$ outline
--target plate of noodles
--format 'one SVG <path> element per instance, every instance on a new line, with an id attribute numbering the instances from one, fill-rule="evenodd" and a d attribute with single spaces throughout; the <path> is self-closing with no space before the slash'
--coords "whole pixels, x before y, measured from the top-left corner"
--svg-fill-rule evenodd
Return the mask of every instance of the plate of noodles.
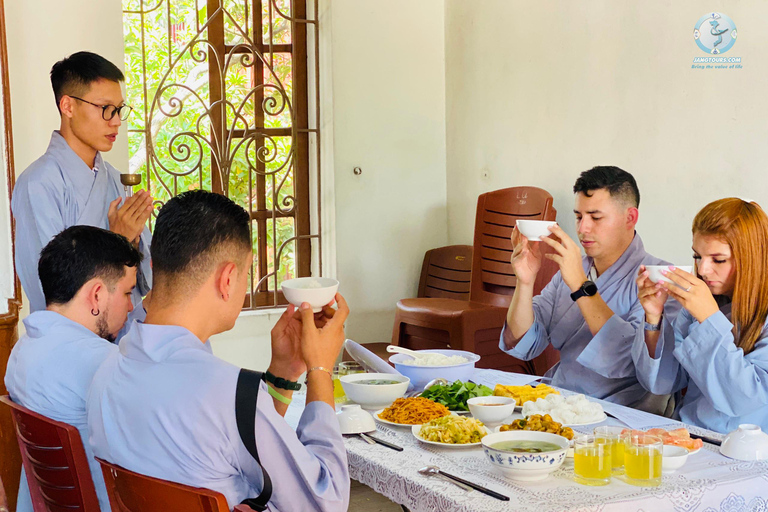
<path id="1" fill-rule="evenodd" d="M 488 434 L 487 428 L 478 419 L 460 416 L 447 416 L 430 421 L 422 425 L 412 425 L 412 433 L 420 442 L 443 447 L 460 448 L 480 446 L 482 437 Z"/>
<path id="2" fill-rule="evenodd" d="M 398 426 L 409 426 L 422 424 L 438 418 L 451 415 L 451 412 L 443 405 L 422 397 L 412 397 L 408 398 L 397 398 L 389 407 L 373 413 L 376 420 L 386 424 Z"/>

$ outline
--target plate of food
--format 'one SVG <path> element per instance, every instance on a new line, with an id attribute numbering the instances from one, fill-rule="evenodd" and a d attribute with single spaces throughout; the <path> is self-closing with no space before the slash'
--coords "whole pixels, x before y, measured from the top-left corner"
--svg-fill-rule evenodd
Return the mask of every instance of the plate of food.
<path id="1" fill-rule="evenodd" d="M 422 425 L 412 425 L 412 433 L 420 442 L 431 445 L 452 448 L 463 448 L 480 446 L 482 438 L 489 433 L 483 423 L 474 418 L 455 415 L 451 415 L 432 420 Z"/>
<path id="2" fill-rule="evenodd" d="M 424 390 L 419 396 L 432 400 L 445 406 L 452 412 L 460 414 L 468 414 L 469 412 L 467 401 L 472 398 L 492 395 L 493 391 L 489 387 L 471 382 L 463 382 L 458 380 L 446 385 L 442 384 L 435 384 Z"/>
<path id="3" fill-rule="evenodd" d="M 535 401 L 530 401 L 524 404 L 522 410 L 523 416 L 528 417 L 536 414 L 543 415 L 549 415 L 551 419 L 564 425 L 577 426 L 591 425 L 605 421 L 608 417 L 599 403 L 590 401 L 582 393 L 565 397 L 561 395 L 550 394 L 545 398 L 540 398 Z"/>
<path id="4" fill-rule="evenodd" d="M 529 385 L 515 386 L 508 386 L 500 384 L 496 384 L 493 391 L 493 396 L 502 396 L 515 398 L 517 405 L 516 410 L 521 411 L 523 405 L 527 402 L 535 401 L 540 398 L 545 398 L 551 394 L 560 395 L 559 391 L 552 387 L 542 383 L 535 386 Z"/>
<path id="5" fill-rule="evenodd" d="M 703 441 L 700 439 L 691 439 L 689 431 L 685 428 L 680 428 L 671 430 L 667 430 L 660 428 L 653 428 L 646 431 L 633 431 L 626 429 L 621 433 L 635 432 L 644 433 L 660 437 L 664 445 L 680 446 L 685 448 L 689 451 L 689 455 L 697 453 L 703 447 Z"/>
<path id="6" fill-rule="evenodd" d="M 378 421 L 390 425 L 404 427 L 409 427 L 415 425 L 419 425 L 438 418 L 451 415 L 451 412 L 443 405 L 422 397 L 412 397 L 408 398 L 398 398 L 388 407 L 375 412 L 373 417 Z"/>
<path id="7" fill-rule="evenodd" d="M 499 426 L 494 432 L 517 431 L 530 431 L 551 433 L 562 436 L 569 440 L 574 439 L 574 432 L 571 428 L 553 420 L 549 415 L 533 415 L 527 418 L 514 420 L 512 423 Z"/>

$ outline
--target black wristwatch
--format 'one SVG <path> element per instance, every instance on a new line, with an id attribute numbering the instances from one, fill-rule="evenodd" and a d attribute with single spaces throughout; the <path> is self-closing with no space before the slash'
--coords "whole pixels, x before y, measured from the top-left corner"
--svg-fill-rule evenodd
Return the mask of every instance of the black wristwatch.
<path id="1" fill-rule="evenodd" d="M 582 284 L 580 288 L 570 294 L 571 300 L 576 301 L 580 298 L 586 296 L 592 296 L 597 295 L 598 289 L 595 283 L 591 280 L 587 280 Z"/>
<path id="2" fill-rule="evenodd" d="M 300 390 L 302 385 L 297 382 L 288 380 L 274 375 L 268 371 L 265 371 L 262 375 L 263 380 L 271 384 L 277 388 L 294 391 Z"/>

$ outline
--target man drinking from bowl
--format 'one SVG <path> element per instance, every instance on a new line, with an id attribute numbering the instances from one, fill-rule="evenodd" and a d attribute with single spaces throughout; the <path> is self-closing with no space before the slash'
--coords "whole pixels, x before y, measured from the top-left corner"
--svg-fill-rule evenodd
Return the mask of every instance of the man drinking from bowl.
<path id="1" fill-rule="evenodd" d="M 579 241 L 587 256 L 582 256 L 579 245 L 557 225 L 550 226 L 551 237 L 541 237 L 541 242 L 532 242 L 516 230 L 512 234 L 514 249 L 511 261 L 518 280 L 500 340 L 500 348 L 508 354 L 523 360 L 535 359 L 550 343 L 560 352 L 560 362 L 547 372 L 554 385 L 620 404 L 658 411 L 663 411 L 666 401 L 649 396 L 637 380 L 631 350 L 636 331 L 644 328 L 644 314 L 637 297 L 636 274 L 641 264 L 652 265 L 667 263 L 646 253 L 635 227 L 638 220 L 639 191 L 635 179 L 630 173 L 613 166 L 598 166 L 582 173 L 574 185 L 576 225 Z M 533 297 L 533 288 L 543 255 L 558 264 L 559 270 L 539 296 Z M 680 307 L 670 302 L 665 314 L 674 317 Z"/>

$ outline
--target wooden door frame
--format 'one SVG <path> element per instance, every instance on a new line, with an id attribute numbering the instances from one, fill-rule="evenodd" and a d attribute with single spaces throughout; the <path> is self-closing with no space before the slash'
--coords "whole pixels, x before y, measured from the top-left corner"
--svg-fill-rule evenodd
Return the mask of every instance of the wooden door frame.
<path id="1" fill-rule="evenodd" d="M 4 488 L 10 511 L 15 511 L 21 468 L 21 460 L 10 411 L 4 407 L 0 411 L 0 479 Z M 11 109 L 4 2 L 0 0 L 0 60 L 3 72 L 0 78 L 0 86 L 2 90 L 3 111 L 5 131 L 4 135 L 5 151 L 4 160 L 7 164 L 7 180 L 9 205 L 12 192 L 15 182 L 14 161 L 12 139 Z M 21 302 L 21 288 L 14 268 L 14 294 L 8 301 L 8 312 L 0 316 L 0 377 L 0 396 L 7 393 L 4 383 L 4 379 L 9 355 L 18 335 L 17 327 Z M 11 253 L 14 254 L 14 222 L 11 215 Z"/>

